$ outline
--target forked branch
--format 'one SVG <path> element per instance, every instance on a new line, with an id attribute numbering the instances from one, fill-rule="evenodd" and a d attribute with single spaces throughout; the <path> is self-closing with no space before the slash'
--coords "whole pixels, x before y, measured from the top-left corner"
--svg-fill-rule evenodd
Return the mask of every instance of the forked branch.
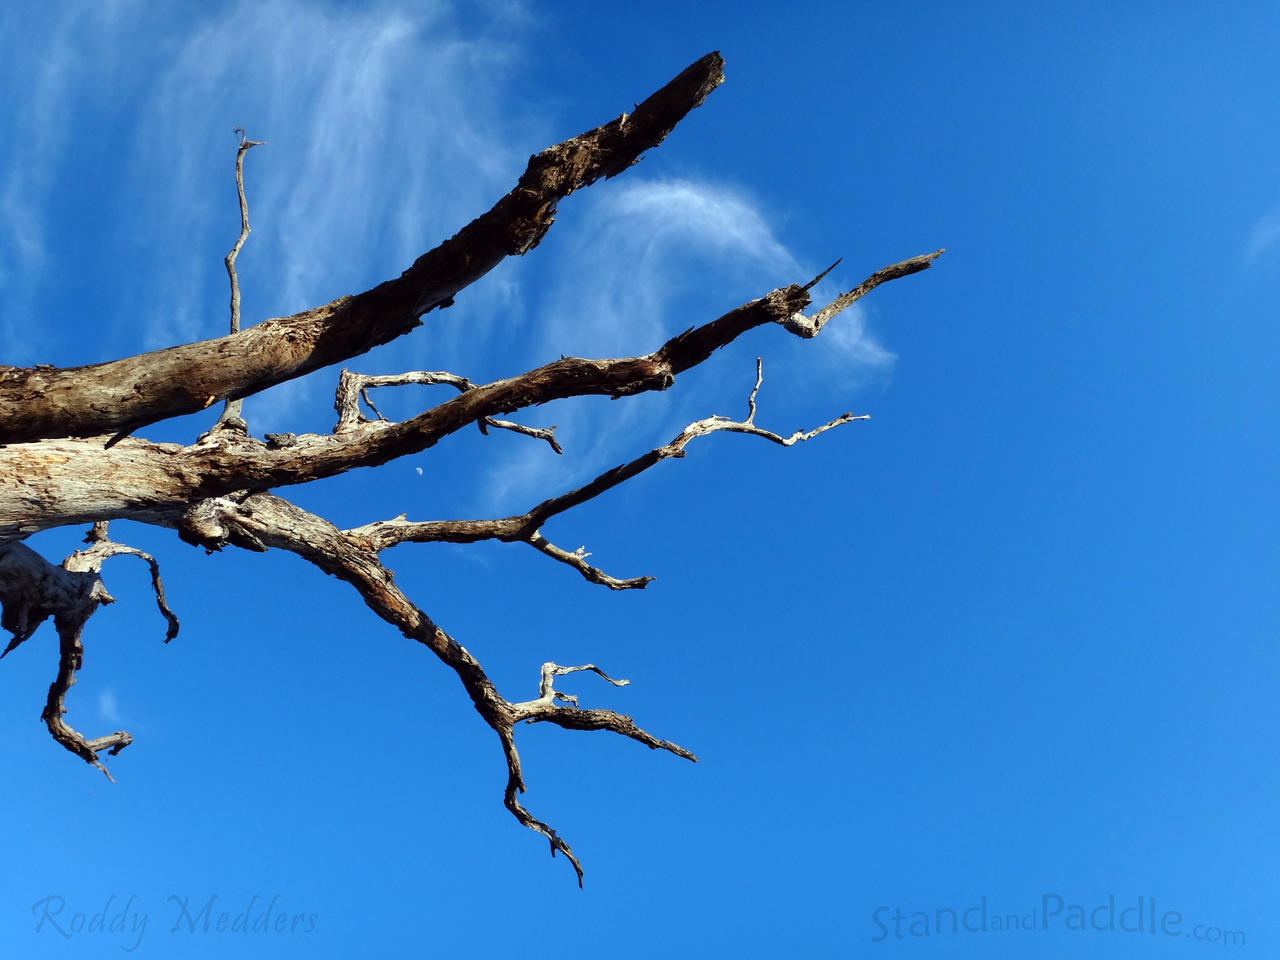
<path id="1" fill-rule="evenodd" d="M 628 682 L 614 681 L 596 666 L 566 667 L 543 664 L 539 699 L 514 704 L 500 695 L 475 657 L 444 631 L 400 590 L 364 537 L 340 530 L 329 522 L 271 494 L 261 493 L 207 502 L 201 508 L 206 530 L 219 529 L 219 539 L 203 544 L 210 549 L 249 539 L 264 545 L 290 551 L 353 586 L 377 615 L 400 630 L 407 637 L 421 643 L 457 674 L 481 718 L 500 736 L 508 767 L 508 779 L 503 802 L 520 823 L 549 838 L 553 855 L 560 850 L 573 865 L 581 886 L 582 868 L 566 842 L 546 823 L 532 816 L 520 803 L 517 795 L 525 790 L 513 729 L 516 722 L 550 722 L 567 729 L 611 731 L 646 745 L 696 761 L 693 754 L 673 743 L 658 739 L 637 726 L 630 717 L 607 710 L 582 710 L 557 705 L 552 677 L 589 669 L 618 687 Z M 577 699 L 560 695 L 558 700 L 575 704 Z"/>
<path id="2" fill-rule="evenodd" d="M 459 390 L 458 395 L 404 422 L 364 422 L 348 414 L 345 429 L 331 436 L 289 435 L 287 443 L 235 442 L 218 430 L 185 448 L 129 438 L 104 451 L 98 439 L 49 441 L 58 454 L 54 460 L 37 444 L 0 445 L 0 475 L 42 475 L 41 511 L 32 513 L 29 491 L 20 486 L 0 486 L 0 537 L 26 534 L 62 524 L 122 516 L 163 523 L 195 501 L 247 489 L 269 489 L 334 476 L 356 468 L 376 466 L 431 447 L 445 437 L 476 422 L 554 400 L 587 395 L 627 396 L 670 387 L 678 374 L 708 359 L 714 351 L 751 330 L 770 323 L 807 329 L 813 322 L 801 313 L 809 303 L 809 285 L 792 284 L 743 305 L 710 322 L 677 335 L 649 355 L 595 360 L 567 356 L 517 376 Z M 836 302 L 846 307 L 881 282 L 926 269 L 942 250 L 883 268 Z M 113 483 L 105 488 L 79 469 L 83 463 L 94 463 L 94 475 L 109 473 Z M 86 489 L 102 493 L 97 499 L 86 499 Z M 340 413 L 353 409 L 345 399 L 339 405 Z M 831 314 L 832 303 L 818 313 Z"/>
<path id="3" fill-rule="evenodd" d="M 589 581 L 617 590 L 645 588 L 654 578 L 646 576 L 623 579 L 616 578 L 587 563 L 585 546 L 569 552 L 548 541 L 539 530 L 549 519 L 595 498 L 667 459 L 683 457 L 688 444 L 696 438 L 723 431 L 757 436 L 783 446 L 790 446 L 813 438 L 828 430 L 856 420 L 870 420 L 868 415 L 856 416 L 848 412 L 809 431 L 796 431 L 785 437 L 755 425 L 756 399 L 763 380 L 762 359 L 757 357 L 755 382 L 748 397 L 748 416 L 743 422 L 716 415 L 689 424 L 672 440 L 602 474 L 582 487 L 543 501 L 523 514 L 493 520 L 409 521 L 403 517 L 372 523 L 346 532 L 362 539 L 377 552 L 403 542 L 444 542 L 465 543 L 491 539 L 508 542 L 524 542 L 556 560 L 574 567 Z"/>
<path id="4" fill-rule="evenodd" d="M 580 709 L 578 695 L 555 689 L 556 678 L 587 671 L 616 687 L 627 686 L 594 665 L 541 664 L 537 698 L 513 702 L 500 695 L 477 659 L 408 598 L 379 559 L 382 550 L 403 542 L 519 541 L 577 570 L 585 579 L 617 590 L 643 588 L 652 577 L 615 578 L 587 562 L 586 547 L 566 551 L 542 535 L 545 523 L 641 474 L 663 460 L 682 457 L 693 439 L 718 432 L 742 433 L 788 447 L 865 416 L 843 415 L 810 430 L 781 435 L 757 426 L 757 402 L 764 376 L 759 358 L 743 421 L 715 415 L 691 423 L 671 440 L 521 514 L 497 519 L 411 522 L 402 517 L 345 530 L 269 492 L 421 452 L 470 424 L 528 435 L 562 452 L 553 431 L 504 420 L 504 415 L 551 401 L 590 395 L 625 397 L 670 387 L 676 378 L 746 332 L 772 323 L 806 339 L 879 284 L 927 269 L 942 250 L 890 264 L 808 316 L 811 292 L 830 269 L 807 283 L 782 287 L 678 335 L 643 356 L 591 359 L 564 357 L 518 375 L 478 385 L 454 373 L 422 371 L 377 377 L 342 371 L 334 403 L 339 417 L 332 435 L 250 434 L 239 416 L 239 399 L 401 337 L 508 256 L 521 255 L 537 245 L 554 221 L 558 202 L 576 190 L 622 171 L 659 142 L 724 79 L 715 53 L 703 57 L 628 114 L 534 155 L 513 190 L 454 236 L 420 257 L 401 276 L 362 293 L 242 330 L 236 259 L 250 231 L 243 176 L 244 154 L 259 143 L 241 136 L 235 164 L 242 231 L 225 261 L 231 288 L 231 331 L 226 337 L 76 369 L 0 367 L 0 624 L 13 635 L 1 657 L 25 643 L 42 621 L 53 618 L 59 639 L 59 664 L 41 716 L 57 742 L 109 776 L 100 755 L 115 755 L 133 740 L 124 730 L 89 740 L 65 722 L 66 700 L 84 660 L 83 630 L 97 606 L 114 601 L 98 576 L 104 560 L 115 555 L 134 555 L 149 563 L 157 605 L 168 623 L 167 641 L 178 632 L 153 556 L 109 540 L 106 521 L 118 516 L 176 529 L 182 539 L 211 551 L 229 545 L 257 551 L 284 549 L 351 585 L 378 616 L 430 651 L 458 677 L 478 712 L 500 739 L 507 767 L 504 803 L 518 822 L 549 839 L 552 855 L 565 854 L 582 885 L 582 867 L 567 842 L 519 801 L 526 788 L 514 734 L 516 724 L 546 722 L 568 730 L 607 731 L 695 762 L 694 754 L 637 726 L 629 716 L 607 709 Z M 211 407 L 219 398 L 227 402 L 217 426 L 189 445 L 154 443 L 129 435 L 137 426 Z M 372 389 L 412 384 L 449 386 L 457 394 L 408 419 L 392 423 L 371 402 Z M 36 531 L 83 521 L 95 522 L 86 547 L 55 567 L 18 541 Z"/>
<path id="5" fill-rule="evenodd" d="M 29 638 L 42 621 L 52 616 L 59 639 L 59 665 L 41 716 L 55 740 L 114 780 L 97 755 L 105 751 L 114 756 L 132 742 L 131 735 L 123 730 L 89 740 L 65 722 L 67 696 L 83 663 L 84 651 L 82 636 L 86 623 L 99 606 L 114 602 L 98 575 L 103 561 L 115 555 L 132 555 L 148 562 L 158 607 L 168 623 L 165 642 L 177 635 L 180 622 L 167 605 L 157 563 L 149 553 L 109 540 L 106 522 L 96 523 L 86 539 L 91 544 L 88 549 L 75 552 L 59 566 L 52 565 L 21 543 L 0 543 L 0 598 L 4 604 L 4 627 L 12 632 L 12 639 L 0 656 L 5 656 Z"/>
<path id="6" fill-rule="evenodd" d="M 348 433 L 361 424 L 370 422 L 359 409 L 361 400 L 375 414 L 377 422 L 391 423 L 371 401 L 367 391 L 373 388 L 412 385 L 449 385 L 461 393 L 475 388 L 469 379 L 444 371 L 415 371 L 390 375 L 362 375 L 345 369 L 341 372 L 335 398 L 335 408 L 340 416 L 334 434 Z M 481 431 L 487 434 L 488 427 L 506 430 L 546 441 L 555 453 L 562 455 L 563 451 L 554 434 L 555 426 L 548 428 L 535 428 L 485 415 L 476 421 Z"/>

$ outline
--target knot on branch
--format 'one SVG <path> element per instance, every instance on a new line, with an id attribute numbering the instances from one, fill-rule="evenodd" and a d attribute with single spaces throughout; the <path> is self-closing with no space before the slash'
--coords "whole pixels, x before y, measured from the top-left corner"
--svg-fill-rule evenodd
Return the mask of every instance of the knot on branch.
<path id="1" fill-rule="evenodd" d="M 263 435 L 268 449 L 275 450 L 291 448 L 298 445 L 298 439 L 296 434 L 289 432 L 284 433 L 268 433 Z"/>
<path id="2" fill-rule="evenodd" d="M 183 513 L 177 524 L 177 533 L 182 540 L 195 546 L 203 547 L 209 554 L 229 544 L 256 552 L 266 552 L 267 546 L 241 522 L 243 511 L 239 503 L 227 497 L 215 497 L 200 501 Z"/>

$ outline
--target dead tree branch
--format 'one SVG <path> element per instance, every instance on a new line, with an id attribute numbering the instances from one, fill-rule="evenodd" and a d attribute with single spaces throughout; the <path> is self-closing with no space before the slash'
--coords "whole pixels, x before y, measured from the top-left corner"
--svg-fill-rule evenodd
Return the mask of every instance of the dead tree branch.
<path id="1" fill-rule="evenodd" d="M 476 658 L 437 625 L 401 591 L 363 535 L 339 529 L 327 521 L 272 494 L 258 493 L 235 499 L 223 499 L 202 504 L 207 538 L 202 545 L 211 550 L 248 540 L 292 552 L 326 572 L 352 585 L 374 613 L 400 630 L 403 635 L 425 646 L 458 676 L 480 716 L 500 736 L 508 766 L 508 782 L 503 801 L 520 823 L 549 838 L 553 856 L 558 849 L 568 857 L 582 885 L 582 867 L 567 845 L 550 826 L 529 814 L 516 797 L 525 790 L 512 727 L 518 722 L 549 721 L 567 729 L 609 731 L 695 761 L 697 757 L 677 745 L 654 737 L 634 724 L 630 717 L 607 710 L 577 710 L 557 706 L 551 696 L 551 676 L 590 669 L 618 687 L 628 682 L 614 681 L 593 665 L 570 667 L 543 664 L 539 699 L 515 704 L 501 697 Z"/>
<path id="2" fill-rule="evenodd" d="M 124 730 L 89 740 L 65 722 L 66 697 L 83 663 L 84 651 L 82 636 L 86 623 L 99 606 L 114 602 L 98 575 L 104 560 L 116 555 L 138 556 L 149 564 L 158 607 L 168 623 L 166 643 L 178 634 L 179 621 L 167 605 L 157 563 L 150 554 L 107 539 L 106 522 L 99 522 L 86 539 L 91 547 L 71 554 L 60 567 L 52 565 L 22 543 L 0 541 L 0 599 L 4 606 L 4 617 L 0 624 L 14 635 L 0 657 L 6 656 L 29 638 L 42 621 L 52 616 L 59 639 L 59 665 L 41 716 L 55 740 L 114 780 L 97 755 L 104 751 L 114 756 L 132 742 L 132 736 Z"/>
<path id="3" fill-rule="evenodd" d="M 117 517 L 174 529 L 182 539 L 212 552 L 229 545 L 255 551 L 285 550 L 351 585 L 376 615 L 425 648 L 457 675 L 478 713 L 499 737 L 508 770 L 503 802 L 518 822 L 548 839 L 552 855 L 565 854 L 582 884 L 582 866 L 566 841 L 520 803 L 526 788 L 514 734 L 516 723 L 552 723 L 567 730 L 606 731 L 695 762 L 692 752 L 639 728 L 629 716 L 606 709 L 580 709 L 578 696 L 554 689 L 555 678 L 588 671 L 616 687 L 626 686 L 593 664 L 567 666 L 543 662 L 536 699 L 514 702 L 500 695 L 477 659 L 406 596 L 381 560 L 381 551 L 405 542 L 521 542 L 613 590 L 644 588 L 653 577 L 616 578 L 589 564 L 586 547 L 565 551 L 541 533 L 548 521 L 685 452 L 692 440 L 717 432 L 742 433 L 788 447 L 862 417 L 847 413 L 813 429 L 781 435 L 755 425 L 764 367 L 758 358 L 744 421 L 716 415 L 690 423 L 671 440 L 519 514 L 499 519 L 410 521 L 404 516 L 344 530 L 271 492 L 425 451 L 466 426 L 502 429 L 543 441 L 561 454 L 554 431 L 504 419 L 508 414 L 551 401 L 591 395 L 619 398 L 670 387 L 679 376 L 749 331 L 772 324 L 804 338 L 815 337 L 831 319 L 880 284 L 927 269 L 942 251 L 906 259 L 871 273 L 861 284 L 807 316 L 811 291 L 830 269 L 807 283 L 785 286 L 671 338 L 642 356 L 594 359 L 567 357 L 482 385 L 454 373 L 422 371 L 376 376 L 341 371 L 335 395 L 337 422 L 331 435 L 283 433 L 254 438 L 239 417 L 240 399 L 402 337 L 508 256 L 522 255 L 537 245 L 554 221 L 558 203 L 576 190 L 623 171 L 658 143 L 722 81 L 722 60 L 715 52 L 700 59 L 626 115 L 534 155 L 513 190 L 455 235 L 421 256 L 399 277 L 356 295 L 242 329 L 236 259 L 250 232 L 243 178 L 243 154 L 260 143 L 241 136 L 235 167 L 242 231 L 225 261 L 231 288 L 231 332 L 223 337 L 81 368 L 0 368 L 0 626 L 13 635 L 0 658 L 26 643 L 42 622 L 52 619 L 59 639 L 57 672 L 41 716 L 56 741 L 108 775 L 101 754 L 115 755 L 133 740 L 124 730 L 89 740 L 65 722 L 67 696 L 84 662 L 84 625 L 100 605 L 113 602 L 99 575 L 105 559 L 128 554 L 147 561 L 158 607 L 168 623 L 166 642 L 178 632 L 153 556 L 109 539 L 106 522 Z M 388 420 L 369 399 L 372 389 L 413 384 L 452 386 L 451 397 L 402 421 Z M 159 443 L 130 435 L 139 426 L 209 407 L 227 401 L 218 425 L 189 444 Z M 19 541 L 38 530 L 92 522 L 87 546 L 55 566 Z"/>
<path id="4" fill-rule="evenodd" d="M 475 386 L 467 378 L 443 371 L 415 371 L 399 374 L 378 376 L 357 374 L 345 369 L 341 372 L 335 399 L 335 408 L 340 415 L 334 434 L 347 433 L 360 424 L 371 422 L 360 412 L 359 402 L 363 401 L 375 414 L 378 422 L 389 423 L 368 397 L 368 390 L 380 387 L 411 385 L 434 385 L 443 384 L 455 387 L 460 393 L 471 389 Z M 562 455 L 563 451 L 554 435 L 555 427 L 535 428 L 485 415 L 476 421 L 482 433 L 487 433 L 488 426 L 506 430 L 546 441 L 555 453 Z"/>
<path id="5" fill-rule="evenodd" d="M 254 146 L 263 145 L 266 141 L 254 141 L 248 139 L 243 128 L 235 128 L 239 141 L 235 164 L 235 175 L 241 220 L 240 234 L 224 260 L 230 283 L 230 314 L 229 333 L 233 335 L 240 331 L 241 313 L 241 296 L 238 278 L 235 266 L 236 260 L 250 232 L 249 211 L 244 187 L 243 166 L 245 153 Z M 242 424 L 240 417 L 242 406 L 242 398 L 226 400 L 219 424 L 236 423 Z"/>
<path id="6" fill-rule="evenodd" d="M 210 433 L 188 448 L 128 438 L 103 451 L 97 439 L 72 439 L 0 446 L 0 537 L 26 535 L 48 527 L 124 516 L 164 525 L 193 502 L 243 489 L 269 489 L 333 476 L 355 468 L 375 466 L 427 449 L 471 422 L 554 400 L 587 395 L 626 396 L 670 387 L 677 375 L 708 359 L 713 352 L 746 332 L 770 322 L 785 326 L 812 322 L 797 316 L 809 301 L 807 288 L 792 284 L 741 306 L 717 319 L 672 338 L 654 352 L 642 357 L 590 360 L 568 356 L 517 376 L 464 390 L 455 397 L 403 422 L 364 422 L 332 436 L 302 435 L 287 446 L 275 446 L 248 438 L 234 443 Z M 847 306 L 882 282 L 927 269 L 942 250 L 882 268 L 840 300 Z M 110 471 L 110 483 L 99 480 L 102 471 Z M 19 482 L 4 484 L 5 477 L 21 478 Z"/>
<path id="7" fill-rule="evenodd" d="M 469 521 L 408 521 L 403 517 L 375 522 L 346 532 L 361 538 L 377 552 L 404 542 L 443 542 L 466 543 L 490 539 L 508 542 L 522 541 L 558 561 L 574 567 L 589 581 L 617 590 L 645 588 L 654 578 L 646 576 L 618 580 L 586 562 L 585 546 L 571 552 L 551 544 L 539 530 L 549 519 L 599 496 L 667 459 L 683 457 L 686 446 L 695 438 L 722 431 L 758 436 L 783 446 L 804 442 L 832 428 L 857 420 L 870 420 L 869 415 L 855 416 L 848 412 L 812 430 L 794 432 L 787 438 L 754 425 L 757 395 L 763 380 L 762 359 L 757 357 L 755 382 L 748 399 L 749 415 L 744 422 L 713 415 L 688 425 L 670 442 L 600 475 L 586 485 L 538 504 L 523 514 L 495 520 Z"/>
<path id="8" fill-rule="evenodd" d="M 514 188 L 487 212 L 416 261 L 401 276 L 355 296 L 347 296 L 290 317 L 268 320 L 232 335 L 90 366 L 71 368 L 9 368 L 0 372 L 0 443 L 130 432 L 156 421 L 205 409 L 220 399 L 242 398 L 331 364 L 342 362 L 410 332 L 429 310 L 450 306 L 457 294 L 509 256 L 521 255 L 535 247 L 553 223 L 558 203 L 574 191 L 627 170 L 645 152 L 661 143 L 676 125 L 723 81 L 723 58 L 714 52 L 698 60 L 629 113 L 534 155 Z"/>

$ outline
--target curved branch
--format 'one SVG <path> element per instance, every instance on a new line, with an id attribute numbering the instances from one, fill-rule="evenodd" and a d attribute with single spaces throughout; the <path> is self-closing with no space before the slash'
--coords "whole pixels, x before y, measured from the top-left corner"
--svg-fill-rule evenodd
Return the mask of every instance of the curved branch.
<path id="1" fill-rule="evenodd" d="M 104 560 L 116 555 L 133 555 L 149 563 L 158 606 L 168 622 L 166 643 L 178 633 L 179 623 L 165 599 L 157 563 L 149 553 L 109 540 L 106 522 L 98 522 L 86 539 L 92 546 L 69 556 L 60 567 L 54 566 L 21 543 L 0 544 L 0 599 L 4 606 L 3 626 L 14 634 L 2 658 L 31 636 L 42 621 L 52 615 L 59 640 L 59 666 L 40 716 L 56 741 L 114 780 L 97 755 L 104 751 L 114 756 L 132 742 L 132 736 L 124 730 L 89 740 L 65 722 L 66 698 L 84 661 L 83 632 L 89 619 L 99 606 L 114 602 L 98 575 Z"/>
<path id="2" fill-rule="evenodd" d="M 238 255 L 251 231 L 249 220 L 249 210 L 244 187 L 243 168 L 244 157 L 248 150 L 257 145 L 263 145 L 266 141 L 253 141 L 248 139 L 243 128 L 235 128 L 240 141 L 237 151 L 235 165 L 235 175 L 241 220 L 241 230 L 231 250 L 223 259 L 230 281 L 230 313 L 229 332 L 233 335 L 241 330 L 241 294 L 235 265 Z M 242 399 L 227 399 L 219 423 L 241 417 Z"/>
<path id="3" fill-rule="evenodd" d="M 248 538 L 267 546 L 288 550 L 353 586 L 377 615 L 400 630 L 403 635 L 424 645 L 457 674 L 480 716 L 500 737 L 509 771 L 503 801 L 519 822 L 549 839 L 552 854 L 563 852 L 574 868 L 581 886 L 583 869 L 566 842 L 546 823 L 532 816 L 517 799 L 525 787 L 513 731 L 516 722 L 548 721 L 567 729 L 609 731 L 695 761 L 694 755 L 675 744 L 653 737 L 624 715 L 607 710 L 581 710 L 557 706 L 554 699 L 577 701 L 551 690 L 554 676 L 590 670 L 617 687 L 629 682 L 614 680 L 593 664 L 565 668 L 552 663 L 542 664 L 539 699 L 514 704 L 500 695 L 474 656 L 444 631 L 401 591 L 364 536 L 337 529 L 333 524 L 269 493 L 256 493 L 240 499 L 212 501 L 204 506 L 205 530 L 217 538 L 204 544 L 213 549 Z"/>
<path id="4" fill-rule="evenodd" d="M 237 151 L 235 165 L 235 175 L 241 220 L 241 230 L 231 250 L 223 260 L 230 280 L 230 323 L 229 332 L 233 334 L 240 331 L 241 307 L 241 299 L 238 278 L 235 268 L 236 260 L 251 230 L 249 219 L 249 211 L 244 187 L 243 170 L 244 157 L 248 150 L 257 145 L 263 145 L 266 141 L 253 141 L 246 138 L 243 128 L 236 128 L 240 141 Z"/>
<path id="5" fill-rule="evenodd" d="M 590 555 L 583 546 L 574 551 L 568 551 L 549 542 L 539 531 L 535 530 L 525 539 L 532 547 L 545 555 L 575 568 L 590 582 L 606 586 L 614 590 L 643 589 L 656 578 L 649 576 L 641 576 L 629 578 L 616 578 L 587 563 L 585 558 Z"/>
<path id="6" fill-rule="evenodd" d="M 504 793 L 504 805 L 523 826 L 546 837 L 549 841 L 551 857 L 555 857 L 558 851 L 562 853 L 574 868 L 579 888 L 583 888 L 583 870 L 579 861 L 568 844 L 549 824 L 534 817 L 519 801 L 519 794 L 525 792 L 526 788 L 523 779 L 519 755 L 514 742 L 514 735 L 509 727 L 497 731 L 503 745 L 504 753 L 508 766 L 508 780 Z"/>

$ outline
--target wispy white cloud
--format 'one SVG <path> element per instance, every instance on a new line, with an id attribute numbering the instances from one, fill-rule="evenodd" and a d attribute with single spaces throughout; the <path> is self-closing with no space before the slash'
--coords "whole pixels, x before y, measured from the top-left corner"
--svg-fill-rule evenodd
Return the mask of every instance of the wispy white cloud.
<path id="1" fill-rule="evenodd" d="M 525 37 L 536 31 L 524 6 L 505 0 L 468 8 L 471 22 L 443 1 L 376 0 L 372 9 L 289 0 L 239 0 L 193 13 L 158 15 L 153 4 L 110 3 L 95 17 L 62 14 L 30 61 L 41 80 L 23 113 L 31 173 L 0 178 L 0 198 L 14 196 L 7 248 L 26 242 L 36 258 L 54 182 L 35 182 L 68 151 L 68 103 L 109 81 L 129 91 L 115 130 L 89 132 L 116 145 L 134 181 L 112 184 L 95 198 L 118 233 L 102 244 L 121 261 L 104 270 L 115 298 L 103 297 L 97 351 L 75 363 L 221 334 L 226 328 L 227 279 L 221 262 L 239 227 L 232 177 L 236 125 L 269 142 L 246 157 L 246 179 L 254 230 L 239 260 L 245 323 L 287 313 L 381 282 L 465 223 L 509 188 L 529 153 L 553 140 L 550 124 L 518 84 Z M 816 273 L 775 236 L 763 204 L 742 191 L 697 178 L 647 180 L 636 171 L 570 199 L 554 232 L 529 259 L 506 262 L 415 335 L 357 361 L 372 372 L 414 368 L 452 369 L 474 378 L 510 374 L 564 354 L 616 355 L 647 350 L 670 335 L 773 288 Z M 641 443 L 669 432 L 676 417 L 655 416 L 675 401 L 663 394 L 616 404 L 587 401 L 547 411 L 573 446 L 579 475 L 617 458 L 619 433 L 653 424 Z M 323 372 L 252 399 L 246 411 L 257 430 L 327 429 L 333 376 Z M 890 356 L 866 336 L 860 313 L 827 327 L 827 350 L 866 368 L 886 363 Z M 501 498 L 541 470 L 516 464 L 495 476 L 490 493 Z M 530 444 L 522 456 L 541 462 L 543 453 Z"/>
<path id="2" fill-rule="evenodd" d="M 12 4 L 0 16 L 0 26 L 6 38 L 4 64 L 0 69 L 0 82 L 7 92 L 1 113 L 6 131 L 6 160 L 0 178 L 0 293 L 7 306 L 0 318 L 0 335 L 7 347 L 5 362 L 24 363 L 38 358 L 39 345 L 34 341 L 44 324 L 33 324 L 27 315 L 32 292 L 47 267 L 47 241 L 43 215 L 56 182 L 59 154 L 64 150 L 71 132 L 72 105 L 76 97 L 75 70 L 78 54 L 75 39 L 78 32 L 102 26 L 88 6 L 72 10 L 47 23 Z"/>
<path id="3" fill-rule="evenodd" d="M 554 292 L 540 311 L 541 351 L 614 356 L 647 351 L 673 332 L 671 311 L 690 308 L 687 325 L 709 318 L 692 313 L 707 305 L 709 291 L 726 308 L 794 278 L 804 272 L 791 252 L 776 239 L 757 205 L 746 195 L 713 183 L 687 180 L 646 180 L 633 178 L 588 200 L 585 216 L 575 225 Z M 709 290 L 706 271 L 715 270 L 716 282 Z"/>
<path id="4" fill-rule="evenodd" d="M 1271 251 L 1280 247 L 1280 203 L 1257 220 L 1251 229 L 1245 250 L 1245 258 L 1247 263 L 1255 262 Z"/>
<path id="5" fill-rule="evenodd" d="M 27 279 L 50 274 L 44 253 L 60 165 L 66 162 L 73 129 L 89 148 L 130 154 L 133 183 L 113 183 L 97 193 L 95 213 L 111 209 L 119 229 L 110 253 L 122 250 L 123 268 L 112 269 L 123 318 L 101 324 L 99 352 L 78 362 L 215 335 L 226 329 L 227 282 L 221 261 L 239 228 L 232 179 L 235 125 L 270 143 L 247 156 L 246 177 L 254 231 L 239 261 L 246 323 L 310 306 L 394 276 L 424 250 L 449 235 L 504 191 L 537 140 L 520 90 L 506 81 L 520 57 L 520 36 L 532 30 L 529 15 L 515 0 L 491 0 L 461 9 L 442 0 L 376 0 L 356 7 L 296 0 L 253 0 L 169 10 L 127 0 L 98 5 L 50 6 L 38 24 L 11 5 L 0 17 L 10 42 L 0 77 L 12 95 L 0 112 L 7 122 L 10 162 L 0 176 L 0 279 L 12 318 Z M 264 427 L 281 429 L 295 402 L 314 392 L 305 383 L 257 404 Z M 110 318 L 110 294 L 93 291 L 98 314 Z M 73 125 L 112 122 L 111 130 Z"/>
<path id="6" fill-rule="evenodd" d="M 540 301 L 531 320 L 534 332 L 524 348 L 529 366 L 566 355 L 621 356 L 649 352 L 671 335 L 785 284 L 806 280 L 819 271 L 805 264 L 775 235 L 760 204 L 747 194 L 721 184 L 686 179 L 646 180 L 634 177 L 585 201 L 583 213 L 567 226 L 573 234 L 560 244 L 550 294 Z M 517 509 L 533 490 L 547 493 L 578 482 L 675 434 L 688 420 L 723 411 L 725 394 L 683 389 L 677 401 L 668 393 L 632 398 L 623 403 L 569 402 L 542 417 L 558 423 L 567 458 L 549 458 L 544 450 L 531 446 L 492 471 L 486 497 L 499 509 Z M 825 350 L 848 369 L 883 367 L 894 357 L 866 333 L 864 315 L 856 308 L 824 330 Z M 741 391 L 733 391 L 735 406 L 751 382 L 744 370 Z M 818 296 L 836 296 L 834 284 L 824 282 Z"/>
<path id="7" fill-rule="evenodd" d="M 836 322 L 823 329 L 822 336 L 827 339 L 830 349 L 828 353 L 853 363 L 852 375 L 856 378 L 871 371 L 888 367 L 897 359 L 895 354 L 882 345 L 867 329 L 867 319 L 864 310 L 856 304 Z"/>
<path id="8" fill-rule="evenodd" d="M 118 701 L 112 689 L 108 688 L 101 691 L 98 695 L 98 707 L 101 718 L 110 724 L 119 724 L 121 720 Z"/>
<path id="9" fill-rule="evenodd" d="M 229 246 L 236 229 L 234 194 L 230 191 L 234 125 L 244 126 L 251 138 L 269 141 L 246 157 L 246 179 L 254 231 L 238 263 L 247 321 L 296 311 L 394 276 L 420 254 L 487 206 L 521 163 L 523 124 L 511 125 L 498 105 L 504 77 L 519 48 L 499 33 L 461 33 L 444 3 L 381 3 L 377 11 L 307 4 L 296 0 L 244 1 L 194 31 L 174 50 L 141 123 L 166 133 L 165 176 L 157 203 L 195 215 L 210 240 L 175 260 L 167 289 L 145 323 L 147 347 L 220 333 L 225 320 L 225 275 L 211 267 L 210 250 Z M 303 381 L 253 401 L 254 421 L 268 429 L 297 428 L 290 415 L 320 389 Z M 154 145 L 138 147 L 139 163 L 156 166 Z M 205 309 L 193 314 L 180 307 L 197 290 Z"/>

